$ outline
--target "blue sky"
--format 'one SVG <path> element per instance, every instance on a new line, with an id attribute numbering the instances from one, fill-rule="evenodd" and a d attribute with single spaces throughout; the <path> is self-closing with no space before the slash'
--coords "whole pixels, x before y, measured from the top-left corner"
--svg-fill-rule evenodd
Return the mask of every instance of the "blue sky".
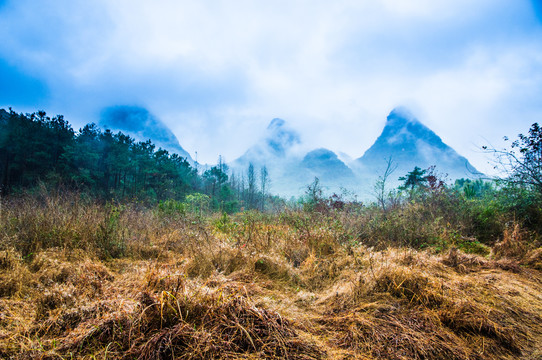
<path id="1" fill-rule="evenodd" d="M 229 161 L 239 156 L 258 139 L 272 118 L 281 117 L 299 131 L 307 148 L 325 147 L 359 158 L 378 136 L 391 109 L 398 105 L 406 105 L 428 126 L 480 169 L 488 171 L 487 159 L 478 149 L 487 142 L 500 147 L 503 135 L 513 138 L 520 132 L 526 132 L 533 122 L 542 121 L 542 6 L 539 1 L 517 0 L 365 0 L 214 1 L 144 0 L 0 0 L 0 107 L 13 107 L 16 111 L 27 112 L 43 109 L 52 114 L 63 114 L 76 128 L 88 122 L 97 121 L 103 108 L 115 105 L 144 106 L 170 126 L 190 153 L 197 151 L 200 162 L 214 162 L 220 153 Z"/>

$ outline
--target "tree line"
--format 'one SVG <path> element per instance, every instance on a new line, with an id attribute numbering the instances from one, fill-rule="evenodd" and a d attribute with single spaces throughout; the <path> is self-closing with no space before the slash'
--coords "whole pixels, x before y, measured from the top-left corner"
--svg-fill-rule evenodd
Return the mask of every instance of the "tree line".
<path id="1" fill-rule="evenodd" d="M 150 140 L 138 141 L 121 132 L 115 133 L 108 129 L 102 130 L 93 122 L 76 131 L 62 115 L 50 117 L 43 111 L 27 114 L 16 113 L 11 108 L 8 112 L 0 108 L 0 194 L 4 196 L 29 191 L 39 184 L 56 188 L 60 187 L 85 193 L 104 200 L 139 200 L 149 202 L 172 200 L 183 201 L 187 195 L 197 193 L 207 196 L 211 209 L 233 212 L 243 209 L 261 209 L 277 199 L 268 195 L 269 177 L 265 167 L 260 169 L 259 180 L 254 167 L 251 163 L 245 173 L 228 175 L 228 167 L 220 158 L 217 165 L 200 171 L 181 156 L 156 147 Z"/>

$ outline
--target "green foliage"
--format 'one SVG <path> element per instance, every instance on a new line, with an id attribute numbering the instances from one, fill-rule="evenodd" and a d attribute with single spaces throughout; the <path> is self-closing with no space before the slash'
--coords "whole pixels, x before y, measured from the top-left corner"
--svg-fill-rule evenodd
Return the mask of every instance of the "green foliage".
<path id="1" fill-rule="evenodd" d="M 174 218 L 181 218 L 185 216 L 187 212 L 187 205 L 186 203 L 171 199 L 167 200 L 161 201 L 160 202 L 157 207 L 160 215 L 162 216 Z"/>
<path id="2" fill-rule="evenodd" d="M 162 149 L 157 149 L 151 141 L 138 142 L 123 133 L 114 133 L 109 130 L 102 131 L 95 123 L 87 124 L 76 133 L 62 116 L 50 118 L 43 112 L 24 115 L 0 110 L 0 195 L 27 193 L 41 184 L 50 189 L 62 187 L 66 190 L 74 190 L 105 201 L 140 201 L 152 205 L 169 200 L 181 201 L 193 193 L 203 193 L 209 197 L 209 201 L 189 197 L 186 211 L 201 213 L 205 211 L 224 211 L 234 213 L 243 207 L 263 209 L 266 198 L 265 192 L 269 181 L 266 170 L 261 173 L 266 175 L 262 180 L 262 193 L 257 192 L 256 175 L 253 165 L 250 172 L 248 187 L 228 175 L 228 168 L 220 159 L 218 164 L 200 174 L 190 165 L 186 159 Z"/>
<path id="3" fill-rule="evenodd" d="M 74 133 L 68 122 L 61 116 L 50 118 L 42 111 L 29 115 L 19 115 L 10 110 L 9 114 L 4 113 L 0 120 L 0 170 L 0 191 L 5 194 L 11 192 L 13 188 L 24 187 L 35 184 L 39 178 L 45 178 L 48 173 L 52 172 L 65 173 L 66 165 L 63 159 L 64 150 L 74 142 Z"/>
<path id="4" fill-rule="evenodd" d="M 308 212 L 314 211 L 320 208 L 324 201 L 323 193 L 323 189 L 317 177 L 315 177 L 312 183 L 307 186 L 303 200 L 303 209 Z"/>
<path id="5" fill-rule="evenodd" d="M 46 116 L 45 112 L 23 115 L 12 111 L 7 115 L 3 115 L 0 121 L 0 155 L 2 166 L 0 166 L 0 191 L 5 194 L 29 189 L 37 185 L 40 181 L 55 185 L 60 184 L 107 199 L 139 198 L 144 200 L 157 201 L 169 198 L 181 198 L 192 190 L 192 179 L 197 176 L 186 160 L 176 155 L 170 155 L 164 150 L 155 150 L 155 146 L 149 141 L 143 142 L 136 142 L 128 136 L 121 133 L 113 134 L 109 129 L 103 132 L 94 124 L 86 125 L 76 133 L 62 116 L 51 118 Z"/>
<path id="6" fill-rule="evenodd" d="M 455 190 L 462 194 L 465 198 L 470 200 L 483 198 L 493 193 L 494 189 L 493 183 L 489 181 L 485 181 L 481 179 L 474 180 L 462 178 L 463 179 L 457 179 L 454 184 L 454 190 Z"/>
<path id="7" fill-rule="evenodd" d="M 423 188 L 428 180 L 425 175 L 428 170 L 423 170 L 416 166 L 413 171 L 410 172 L 406 175 L 402 177 L 399 177 L 399 180 L 405 182 L 399 188 L 403 190 L 408 190 L 412 192 L 417 188 Z"/>
<path id="8" fill-rule="evenodd" d="M 542 194 L 542 130 L 538 123 L 534 123 L 529 130 L 528 135 L 518 134 L 519 139 L 513 142 L 511 147 L 519 151 L 518 155 L 510 151 L 513 160 L 511 166 L 511 179 L 516 182 L 529 187 L 533 187 L 538 193 Z"/>
<path id="9" fill-rule="evenodd" d="M 464 239 L 464 238 L 456 243 L 457 248 L 465 253 L 486 256 L 490 253 L 490 247 L 481 243 L 475 239 Z"/>
<path id="10" fill-rule="evenodd" d="M 209 207 L 211 202 L 211 198 L 204 194 L 198 193 L 194 193 L 188 195 L 185 200 L 186 208 L 190 213 L 197 215 L 201 217 L 202 215 L 207 213 L 210 209 Z"/>
<path id="11" fill-rule="evenodd" d="M 194 193 L 205 194 L 209 200 L 188 198 L 186 211 L 201 214 L 208 211 L 224 211 L 230 214 L 245 209 L 257 209 L 264 210 L 281 203 L 267 192 L 270 181 L 266 167 L 260 169 L 260 189 L 258 189 L 257 172 L 254 166 L 250 164 L 246 176 L 247 182 L 228 174 L 228 167 L 220 159 L 218 164 L 200 174 L 190 165 L 186 159 L 162 149 L 157 149 L 150 140 L 139 142 L 121 132 L 103 131 L 94 123 L 88 124 L 76 132 L 62 116 L 47 117 L 44 111 L 26 115 L 0 109 L 0 195 L 28 193 L 41 184 L 50 189 L 62 189 L 80 192 L 103 201 L 140 201 L 148 205 L 154 205 L 167 200 L 181 201 Z"/>
<path id="12" fill-rule="evenodd" d="M 107 204 L 105 214 L 103 221 L 99 225 L 96 234 L 96 243 L 100 252 L 100 256 L 103 258 L 118 258 L 125 255 L 126 245 L 123 232 L 119 223 L 121 214 L 125 209 L 125 207 L 121 205 Z"/>
<path id="13" fill-rule="evenodd" d="M 218 220 L 215 221 L 215 227 L 219 230 L 223 232 L 227 232 L 229 224 L 230 224 L 230 220 L 226 212 L 223 212 L 221 216 Z"/>
<path id="14" fill-rule="evenodd" d="M 471 202 L 468 207 L 468 212 L 472 221 L 472 235 L 483 243 L 488 244 L 494 243 L 499 237 L 504 229 L 505 221 L 505 211 L 501 202 L 494 198 L 485 198 L 474 202 Z"/>

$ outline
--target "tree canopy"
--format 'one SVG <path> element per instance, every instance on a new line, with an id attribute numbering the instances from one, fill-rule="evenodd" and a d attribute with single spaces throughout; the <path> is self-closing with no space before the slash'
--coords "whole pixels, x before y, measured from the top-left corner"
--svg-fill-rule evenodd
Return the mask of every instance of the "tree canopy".
<path id="1" fill-rule="evenodd" d="M 234 176 L 229 179 L 227 166 L 220 159 L 218 165 L 202 170 L 201 174 L 183 157 L 155 147 L 151 140 L 138 141 L 121 132 L 103 131 L 94 123 L 88 124 L 75 132 L 62 115 L 51 118 L 42 111 L 31 114 L 19 114 L 11 110 L 7 112 L 0 109 L 0 195 L 7 195 L 28 190 L 39 184 L 76 190 L 102 199 L 135 199 L 148 201 L 183 200 L 190 194 L 200 193 L 208 195 L 212 208 L 230 212 L 243 208 L 262 208 L 268 180 L 266 170 L 262 191 L 257 190 L 256 173 L 252 164 L 248 171 L 248 188 Z"/>

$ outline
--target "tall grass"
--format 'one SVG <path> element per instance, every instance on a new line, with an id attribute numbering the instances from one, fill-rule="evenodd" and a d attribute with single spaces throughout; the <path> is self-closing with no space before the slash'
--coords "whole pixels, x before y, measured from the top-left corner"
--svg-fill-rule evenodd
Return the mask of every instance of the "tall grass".
<path id="1" fill-rule="evenodd" d="M 171 204 L 151 208 L 136 204 L 98 203 L 74 194 L 41 195 L 2 199 L 0 219 L 0 357 L 11 359 L 98 359 L 213 359 L 285 358 L 296 359 L 488 359 L 535 358 L 540 355 L 542 339 L 542 296 L 540 289 L 542 252 L 538 245 L 538 234 L 518 221 L 502 225 L 502 230 L 493 241 L 476 239 L 475 206 L 455 198 L 433 198 L 425 204 L 410 201 L 384 210 L 375 206 L 318 207 L 318 211 L 286 210 L 278 214 L 264 214 L 252 211 L 235 214 L 196 214 Z"/>

